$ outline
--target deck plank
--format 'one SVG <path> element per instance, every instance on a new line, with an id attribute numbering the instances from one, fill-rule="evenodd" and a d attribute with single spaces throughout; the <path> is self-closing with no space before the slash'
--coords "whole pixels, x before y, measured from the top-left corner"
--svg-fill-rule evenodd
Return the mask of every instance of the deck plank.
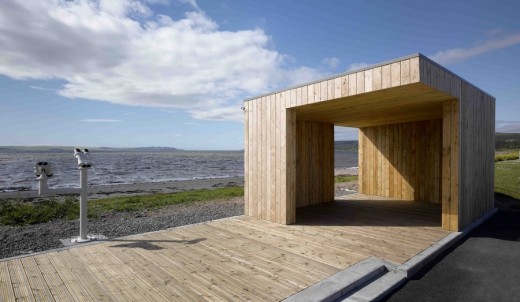
<path id="1" fill-rule="evenodd" d="M 11 301 L 16 299 L 11 279 L 9 274 L 8 263 L 9 262 L 0 262 L 0 300 L 3 301 Z"/>
<path id="2" fill-rule="evenodd" d="M 56 301 L 78 301 L 69 291 L 58 273 L 48 258 L 46 254 L 42 254 L 34 257 L 35 262 L 37 263 L 38 267 L 41 272 L 44 279 L 52 295 Z"/>
<path id="3" fill-rule="evenodd" d="M 36 301 L 31 290 L 30 286 L 29 281 L 24 271 L 22 263 L 20 259 L 15 259 L 7 263 L 10 277 L 16 301 Z"/>
<path id="4" fill-rule="evenodd" d="M 54 301 L 53 296 L 34 258 L 35 257 L 28 257 L 20 259 L 28 280 L 32 294 L 37 301 Z"/>

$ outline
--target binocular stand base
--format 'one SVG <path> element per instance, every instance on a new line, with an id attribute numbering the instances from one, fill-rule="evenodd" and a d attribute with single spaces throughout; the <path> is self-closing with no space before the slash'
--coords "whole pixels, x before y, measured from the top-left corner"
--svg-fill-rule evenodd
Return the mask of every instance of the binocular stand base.
<path id="1" fill-rule="evenodd" d="M 65 246 L 70 246 L 83 243 L 91 242 L 93 241 L 107 239 L 107 237 L 103 235 L 88 235 L 86 239 L 85 239 L 78 237 L 73 238 L 69 239 L 60 239 L 60 242 Z"/>

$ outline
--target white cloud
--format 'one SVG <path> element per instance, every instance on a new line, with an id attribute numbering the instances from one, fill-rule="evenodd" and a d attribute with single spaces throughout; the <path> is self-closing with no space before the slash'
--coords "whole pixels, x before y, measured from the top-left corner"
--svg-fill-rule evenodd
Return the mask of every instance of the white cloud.
<path id="1" fill-rule="evenodd" d="M 178 0 L 182 3 L 190 5 L 191 7 L 197 9 L 195 10 L 201 11 L 195 0 Z"/>
<path id="2" fill-rule="evenodd" d="M 347 71 L 351 71 L 364 68 L 368 66 L 369 66 L 369 64 L 364 62 L 360 62 L 358 63 L 354 63 L 350 64 L 347 70 Z"/>
<path id="3" fill-rule="evenodd" d="M 177 20 L 153 12 L 145 2 L 134 0 L 67 1 L 61 0 L 31 1 L 2 0 L 2 8 L 0 12 L 0 74 L 16 79 L 63 79 L 66 84 L 57 91 L 60 95 L 70 98 L 81 98 L 127 105 L 157 107 L 187 110 L 194 118 L 224 120 L 242 120 L 241 100 L 261 93 L 315 79 L 323 74 L 313 68 L 292 66 L 285 56 L 270 48 L 270 37 L 260 29 L 235 31 L 224 31 L 191 0 L 180 0 L 196 10 Z"/>
<path id="4" fill-rule="evenodd" d="M 512 46 L 520 43 L 520 33 L 515 33 L 517 34 L 512 34 L 499 39 L 495 39 L 486 41 L 478 44 L 472 47 L 466 48 L 456 48 L 438 52 L 431 56 L 430 57 L 431 59 L 440 64 L 450 64 L 460 62 L 476 56 L 480 55 L 500 49 Z"/>
<path id="5" fill-rule="evenodd" d="M 240 106 L 226 106 L 222 107 L 217 107 L 205 109 L 203 108 L 197 108 L 192 110 L 188 110 L 195 119 L 208 120 L 218 120 L 222 121 L 226 120 L 243 121 L 243 112 L 240 108 Z"/>
<path id="6" fill-rule="evenodd" d="M 33 86 L 28 86 L 31 88 L 37 90 L 47 91 L 56 92 L 56 91 L 57 90 L 48 88 L 37 86 L 31 85 Z"/>
<path id="7" fill-rule="evenodd" d="M 83 119 L 79 121 L 83 122 L 98 123 L 113 123 L 120 122 L 123 120 L 113 119 Z"/>
<path id="8" fill-rule="evenodd" d="M 311 82 L 330 75 L 330 73 L 319 71 L 316 69 L 304 66 L 301 66 L 296 68 L 288 70 L 280 70 L 280 74 L 277 76 L 282 82 L 287 83 L 285 86 L 294 86 L 300 84 Z"/>
<path id="9" fill-rule="evenodd" d="M 520 121 L 513 121 L 497 120 L 496 123 L 496 132 L 511 133 L 520 133 Z"/>
<path id="10" fill-rule="evenodd" d="M 333 69 L 337 68 L 341 60 L 335 57 L 331 57 L 329 58 L 324 58 L 321 63 Z"/>

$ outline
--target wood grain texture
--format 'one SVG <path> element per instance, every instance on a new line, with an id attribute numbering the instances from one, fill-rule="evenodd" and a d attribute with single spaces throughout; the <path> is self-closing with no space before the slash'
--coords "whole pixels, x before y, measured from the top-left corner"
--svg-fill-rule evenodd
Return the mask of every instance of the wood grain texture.
<path id="1" fill-rule="evenodd" d="M 490 210 L 494 207 L 494 156 L 495 110 L 495 99 L 479 91 L 472 86 L 463 84 L 462 87 L 462 97 L 460 103 L 460 167 L 459 199 L 460 201 L 459 216 L 460 227 L 463 228 Z"/>
<path id="2" fill-rule="evenodd" d="M 459 174 L 458 170 L 459 164 L 459 101 L 457 99 L 444 102 L 443 119 L 443 132 L 442 155 L 442 216 L 442 224 L 444 229 L 459 231 L 459 189 L 458 184 Z"/>
<path id="3" fill-rule="evenodd" d="M 245 216 L 240 216 L 119 239 L 0 262 L 0 293 L 2 301 L 30 300 L 35 301 L 265 301 L 282 300 L 370 256 L 378 257 L 401 264 L 450 233 L 440 229 L 440 206 L 435 204 L 412 202 L 357 194 L 348 196 L 331 203 L 298 208 L 298 223 L 291 225 L 283 225 Z"/>
<path id="4" fill-rule="evenodd" d="M 442 119 L 435 120 L 370 127 L 360 129 L 359 142 L 360 173 L 359 178 L 360 184 L 359 193 L 397 198 L 406 200 L 425 201 L 436 203 L 440 203 L 440 178 L 435 177 L 440 171 L 442 132 Z"/>
<path id="5" fill-rule="evenodd" d="M 306 206 L 326 202 L 334 201 L 334 131 L 333 124 L 329 124 L 301 121 L 297 121 L 296 149 L 297 153 L 296 186 L 298 187 L 296 198 L 296 207 Z"/>

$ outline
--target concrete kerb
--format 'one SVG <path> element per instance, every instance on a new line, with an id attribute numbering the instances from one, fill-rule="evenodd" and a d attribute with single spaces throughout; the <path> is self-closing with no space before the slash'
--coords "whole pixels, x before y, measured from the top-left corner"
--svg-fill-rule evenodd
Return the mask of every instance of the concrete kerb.
<path id="1" fill-rule="evenodd" d="M 396 269 L 395 265 L 387 261 L 374 257 L 370 257 L 333 275 L 283 300 L 284 302 L 319 301 L 326 302 L 335 301 L 355 290 L 363 286 L 368 282 L 386 273 L 391 269 Z"/>
<path id="2" fill-rule="evenodd" d="M 380 301 L 385 297 L 391 292 L 405 282 L 406 282 L 406 276 L 400 271 L 390 271 L 382 276 L 376 280 L 370 283 L 356 292 L 340 301 L 349 302 L 357 302 Z"/>
<path id="3" fill-rule="evenodd" d="M 448 249 L 453 246 L 467 236 L 471 231 L 494 215 L 499 210 L 495 208 L 490 211 L 459 232 L 449 234 L 420 253 L 406 262 L 396 268 L 396 271 L 399 271 L 406 276 L 407 280 L 414 275 L 431 262 L 437 257 Z"/>

